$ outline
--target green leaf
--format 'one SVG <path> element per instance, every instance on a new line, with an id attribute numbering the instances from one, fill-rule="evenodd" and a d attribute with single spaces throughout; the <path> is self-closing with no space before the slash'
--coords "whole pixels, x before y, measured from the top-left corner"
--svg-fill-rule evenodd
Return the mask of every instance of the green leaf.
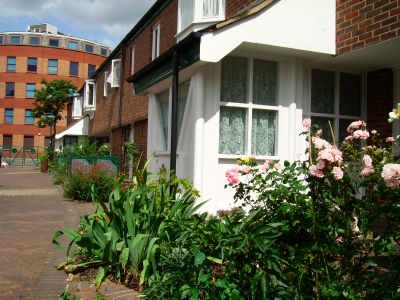
<path id="1" fill-rule="evenodd" d="M 213 262 L 218 264 L 222 264 L 223 263 L 222 259 L 217 258 L 215 257 L 207 256 L 207 259 Z"/>
<path id="2" fill-rule="evenodd" d="M 195 257 L 194 262 L 195 266 L 197 266 L 201 265 L 204 261 L 206 257 L 204 253 L 202 252 L 198 252 Z"/>
<path id="3" fill-rule="evenodd" d="M 129 248 L 124 248 L 121 253 L 119 257 L 119 261 L 121 264 L 124 269 L 128 261 L 129 257 Z"/>
<path id="4" fill-rule="evenodd" d="M 100 267 L 96 275 L 95 282 L 96 288 L 98 289 L 104 280 L 105 279 L 106 271 L 103 267 Z"/>

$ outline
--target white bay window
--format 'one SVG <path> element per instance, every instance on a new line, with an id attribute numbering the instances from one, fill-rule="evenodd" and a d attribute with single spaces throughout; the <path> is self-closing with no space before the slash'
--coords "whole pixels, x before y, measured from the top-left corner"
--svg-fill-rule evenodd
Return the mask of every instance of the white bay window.
<path id="1" fill-rule="evenodd" d="M 362 118 L 362 75 L 315 69 L 311 69 L 311 81 L 310 114 L 313 123 L 318 125 L 323 131 L 325 139 L 332 141 L 332 137 L 330 131 L 328 121 L 330 121 L 336 140 L 343 140 L 347 135 L 347 128 L 350 123 L 354 121 Z"/>
<path id="2" fill-rule="evenodd" d="M 220 116 L 219 141 L 219 151 L 220 155 L 246 155 L 265 156 L 269 157 L 276 156 L 277 142 L 278 96 L 278 77 L 277 73 L 278 65 L 276 62 L 240 57 L 225 57 L 221 63 Z"/>
<path id="3" fill-rule="evenodd" d="M 224 19 L 225 15 L 225 0 L 179 0 L 178 21 L 178 32 L 182 31 L 194 23 L 199 23 L 219 21 Z"/>
<path id="4" fill-rule="evenodd" d="M 78 119 L 82 117 L 82 96 L 78 95 L 75 95 L 73 99 L 73 103 L 72 116 L 73 119 Z"/>
<path id="5" fill-rule="evenodd" d="M 111 88 L 118 87 L 120 86 L 121 65 L 121 59 L 116 59 L 112 60 L 111 70 L 110 79 L 111 84 Z"/>
<path id="6" fill-rule="evenodd" d="M 85 80 L 84 95 L 84 110 L 90 111 L 91 110 L 95 110 L 96 104 L 95 102 L 96 96 L 95 82 L 91 80 L 87 80 L 86 82 Z"/>

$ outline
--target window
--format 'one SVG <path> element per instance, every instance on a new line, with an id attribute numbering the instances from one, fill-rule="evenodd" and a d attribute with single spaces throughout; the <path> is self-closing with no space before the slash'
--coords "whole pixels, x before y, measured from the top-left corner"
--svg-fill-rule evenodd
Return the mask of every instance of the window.
<path id="1" fill-rule="evenodd" d="M 34 36 L 30 36 L 29 39 L 29 44 L 32 45 L 40 45 L 40 37 Z"/>
<path id="2" fill-rule="evenodd" d="M 221 84 L 220 97 L 221 101 L 220 114 L 219 143 L 219 153 L 226 155 L 241 155 L 276 156 L 278 106 L 278 79 L 277 75 L 278 65 L 276 62 L 238 57 L 225 57 L 221 63 Z"/>
<path id="3" fill-rule="evenodd" d="M 6 82 L 6 97 L 14 97 L 15 95 L 15 83 L 13 82 Z"/>
<path id="4" fill-rule="evenodd" d="M 8 57 L 7 58 L 7 71 L 15 72 L 16 70 L 16 57 L 10 57 L 12 56 Z"/>
<path id="5" fill-rule="evenodd" d="M 108 89 L 109 77 L 109 71 L 105 71 L 104 76 L 104 80 L 103 93 L 104 97 L 107 97 L 108 93 Z"/>
<path id="6" fill-rule="evenodd" d="M 6 108 L 5 111 L 5 116 L 4 123 L 9 124 L 13 124 L 14 112 L 13 108 Z"/>
<path id="7" fill-rule="evenodd" d="M 82 96 L 79 95 L 74 97 L 73 108 L 73 113 L 72 117 L 75 119 L 82 117 Z"/>
<path id="8" fill-rule="evenodd" d="M 74 41 L 68 41 L 68 48 L 72 50 L 78 50 L 78 42 Z"/>
<path id="9" fill-rule="evenodd" d="M 58 71 L 58 60 L 54 59 L 49 59 L 48 62 L 48 73 L 51 74 L 56 74 Z"/>
<path id="10" fill-rule="evenodd" d="M 90 44 L 85 44 L 85 51 L 88 52 L 93 53 L 94 51 L 94 46 Z"/>
<path id="11" fill-rule="evenodd" d="M 24 136 L 24 145 L 23 143 L 24 150 L 28 150 L 28 151 L 34 148 L 34 137 L 32 136 Z"/>
<path id="12" fill-rule="evenodd" d="M 30 72 L 37 72 L 37 58 L 29 57 L 28 58 L 27 67 L 27 71 Z"/>
<path id="13" fill-rule="evenodd" d="M 108 54 L 108 50 L 105 48 L 101 48 L 101 55 L 103 56 L 107 56 Z"/>
<path id="14" fill-rule="evenodd" d="M 26 86 L 26 98 L 34 98 L 35 95 L 36 85 L 35 83 L 27 83 Z"/>
<path id="15" fill-rule="evenodd" d="M 131 49 L 131 75 L 135 74 L 134 73 L 135 59 L 135 49 L 133 46 Z"/>
<path id="16" fill-rule="evenodd" d="M 69 71 L 70 76 L 78 76 L 79 74 L 79 63 L 77 62 L 72 62 L 71 60 L 70 65 L 70 73 Z"/>
<path id="17" fill-rule="evenodd" d="M 3 44 L 4 42 L 4 37 L 2 36 L 0 36 L 0 44 Z"/>
<path id="18" fill-rule="evenodd" d="M 111 79 L 110 77 L 111 83 L 111 87 L 119 87 L 120 82 L 121 64 L 121 59 L 113 59 L 112 62 L 111 75 L 110 73 Z"/>
<path id="19" fill-rule="evenodd" d="M 78 143 L 78 137 L 76 136 L 64 136 L 63 143 L 64 149 L 69 148 L 73 146 Z"/>
<path id="20" fill-rule="evenodd" d="M 12 135 L 3 135 L 3 145 L 4 149 L 11 149 L 12 147 Z"/>
<path id="21" fill-rule="evenodd" d="M 25 112 L 25 124 L 34 124 L 35 118 L 33 116 L 32 110 L 30 109 L 26 109 Z"/>
<path id="22" fill-rule="evenodd" d="M 225 0 L 179 0 L 178 21 L 178 32 L 182 31 L 193 23 L 208 22 L 222 20 L 226 17 L 224 16 L 225 10 Z"/>
<path id="23" fill-rule="evenodd" d="M 159 56 L 160 52 L 160 25 L 158 25 L 153 29 L 152 42 L 152 58 L 153 60 Z"/>
<path id="24" fill-rule="evenodd" d="M 11 38 L 10 43 L 14 45 L 19 45 L 21 42 L 21 37 L 19 36 L 11 36 Z"/>
<path id="25" fill-rule="evenodd" d="M 313 69 L 311 72 L 311 110 L 310 114 L 313 123 L 319 125 L 325 135 L 325 139 L 332 141 L 328 122 L 330 120 L 336 139 L 343 140 L 347 135 L 347 128 L 350 123 L 362 117 L 361 108 L 361 75 L 345 73 L 336 73 L 332 71 Z"/>
<path id="26" fill-rule="evenodd" d="M 91 77 L 96 70 L 96 66 L 94 65 L 89 64 L 88 67 L 88 78 L 92 78 Z"/>
<path id="27" fill-rule="evenodd" d="M 44 145 L 45 147 L 49 147 L 50 145 L 50 137 L 48 136 L 46 136 L 44 141 Z"/>
<path id="28" fill-rule="evenodd" d="M 50 47 L 54 47 L 58 48 L 59 46 L 59 39 L 51 38 L 49 40 L 49 45 Z"/>
<path id="29" fill-rule="evenodd" d="M 92 109 L 95 108 L 95 99 L 96 95 L 95 86 L 95 82 L 89 80 L 85 82 L 84 95 L 84 108 L 88 109 Z"/>
<path id="30" fill-rule="evenodd" d="M 161 150 L 167 150 L 168 148 L 168 140 L 169 118 L 169 90 L 166 90 L 166 91 L 156 95 L 157 101 L 158 101 L 159 115 L 160 122 L 163 140 L 163 149 Z"/>

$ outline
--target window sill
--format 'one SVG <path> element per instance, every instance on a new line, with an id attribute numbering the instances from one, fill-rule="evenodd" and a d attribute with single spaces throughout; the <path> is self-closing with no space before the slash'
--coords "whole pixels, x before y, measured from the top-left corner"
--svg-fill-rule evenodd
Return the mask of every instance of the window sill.
<path id="1" fill-rule="evenodd" d="M 14 99 L 16 97 L 14 96 L 5 96 L 6 99 Z"/>
<path id="2" fill-rule="evenodd" d="M 37 71 L 26 71 L 26 73 L 33 74 L 37 74 Z"/>
<path id="3" fill-rule="evenodd" d="M 169 157 L 170 155 L 170 151 L 155 151 L 154 153 L 154 157 Z M 179 153 L 177 153 L 176 156 L 179 157 Z"/>
<path id="4" fill-rule="evenodd" d="M 246 157 L 251 157 L 258 161 L 269 160 L 280 160 L 279 156 L 267 156 L 259 155 L 261 156 L 247 155 L 234 155 L 222 154 L 218 154 L 218 159 L 235 160 L 237 160 Z"/>

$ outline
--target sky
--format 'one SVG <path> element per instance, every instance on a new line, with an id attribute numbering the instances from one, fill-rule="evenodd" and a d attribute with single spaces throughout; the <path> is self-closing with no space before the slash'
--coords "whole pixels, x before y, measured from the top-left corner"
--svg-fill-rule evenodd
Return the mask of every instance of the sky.
<path id="1" fill-rule="evenodd" d="M 0 0 L 0 32 L 11 31 L 25 31 L 28 25 L 40 23 L 49 23 L 57 26 L 59 31 L 65 34 L 100 42 L 112 48 L 118 45 L 121 40 L 140 19 L 149 8 L 154 4 L 155 0 Z"/>

